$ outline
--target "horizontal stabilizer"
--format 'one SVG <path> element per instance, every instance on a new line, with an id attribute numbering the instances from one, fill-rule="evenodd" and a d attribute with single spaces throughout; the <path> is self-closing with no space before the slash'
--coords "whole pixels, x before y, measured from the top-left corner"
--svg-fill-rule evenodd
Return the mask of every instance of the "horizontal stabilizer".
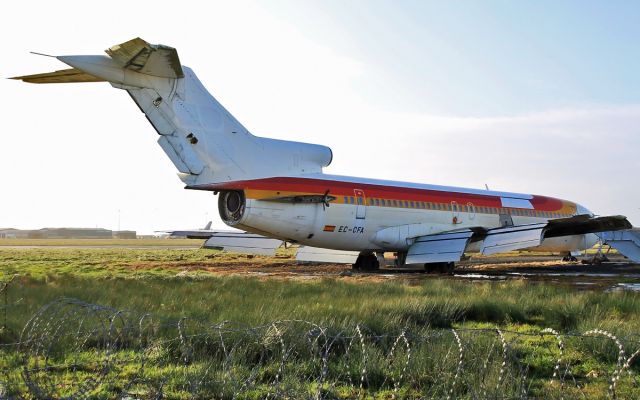
<path id="1" fill-rule="evenodd" d="M 541 244 L 543 231 L 548 223 L 535 224 L 512 226 L 488 230 L 485 238 L 482 244 L 481 251 L 482 255 L 489 255 L 502 252 L 505 252 L 537 246 Z"/>
<path id="2" fill-rule="evenodd" d="M 74 68 L 61 70 L 53 72 L 13 77 L 9 79 L 21 80 L 25 82 L 42 84 L 43 83 L 69 83 L 92 82 L 104 82 L 105 80 L 86 73 Z"/>
<path id="3" fill-rule="evenodd" d="M 299 261 L 327 263 L 350 264 L 354 264 L 359 254 L 357 251 L 348 251 L 319 248 L 313 247 L 303 246 L 298 249 L 298 251 L 295 258 Z"/>
<path id="4" fill-rule="evenodd" d="M 422 236 L 417 238 L 413 244 L 409 247 L 406 260 L 406 264 L 419 264 L 443 262 L 456 262 L 460 260 L 469 241 L 473 233 L 470 229 L 465 231 L 453 232 Z"/>
<path id="5" fill-rule="evenodd" d="M 639 228 L 625 230 L 601 232 L 597 234 L 603 242 L 618 250 L 623 255 L 635 262 L 640 262 L 640 230 Z"/>
<path id="6" fill-rule="evenodd" d="M 160 45 L 152 45 L 140 38 L 136 38 L 120 44 L 113 46 L 105 51 L 121 67 L 130 69 L 143 74 L 160 77 L 169 78 L 184 78 L 184 73 L 176 49 L 168 46 Z"/>
<path id="7" fill-rule="evenodd" d="M 283 241 L 278 239 L 274 239 L 252 233 L 231 231 L 218 231 L 211 235 L 203 245 L 204 248 L 222 250 L 232 252 L 250 254 L 267 255 L 274 256 L 277 248 L 281 246 Z"/>

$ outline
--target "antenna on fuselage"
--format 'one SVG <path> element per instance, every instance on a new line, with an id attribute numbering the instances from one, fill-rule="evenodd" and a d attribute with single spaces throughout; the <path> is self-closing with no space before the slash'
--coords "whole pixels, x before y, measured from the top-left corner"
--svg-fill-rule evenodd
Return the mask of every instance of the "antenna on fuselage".
<path id="1" fill-rule="evenodd" d="M 490 190 L 487 184 L 485 182 L 485 188 L 486 190 Z"/>

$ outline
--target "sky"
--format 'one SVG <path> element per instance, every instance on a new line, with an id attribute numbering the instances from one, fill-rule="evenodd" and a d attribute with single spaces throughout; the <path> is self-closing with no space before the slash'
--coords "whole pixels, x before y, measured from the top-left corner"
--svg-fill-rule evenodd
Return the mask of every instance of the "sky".
<path id="1" fill-rule="evenodd" d="M 98 10 L 79 1 L 26 1 L 5 3 L 0 19 L 0 34 L 4 39 L 0 76 L 7 77 L 67 68 L 55 59 L 29 54 L 30 50 L 53 55 L 102 54 L 106 48 L 136 37 L 177 48 L 182 63 L 192 68 L 211 93 L 255 135 L 323 144 L 333 148 L 334 160 L 326 173 L 448 185 L 546 195 L 576 201 L 600 215 L 622 214 L 640 226 L 640 62 L 640 3 L 625 1 L 310 1 L 133 2 L 116 0 Z M 217 200 L 211 193 L 185 190 L 173 166 L 156 143 L 157 135 L 126 93 L 105 83 L 31 85 L 3 78 L 0 83 L 2 125 L 0 151 L 0 228 L 89 227 L 136 230 L 140 232 L 201 227 L 210 219 L 215 227 L 224 227 L 217 214 Z"/>

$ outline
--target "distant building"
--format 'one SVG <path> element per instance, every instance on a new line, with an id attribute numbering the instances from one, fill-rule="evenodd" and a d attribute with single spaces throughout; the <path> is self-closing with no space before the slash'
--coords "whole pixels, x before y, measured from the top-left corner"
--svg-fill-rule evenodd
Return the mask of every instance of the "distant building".
<path id="1" fill-rule="evenodd" d="M 113 235 L 111 230 L 99 228 L 44 228 L 37 231 L 32 231 L 37 233 L 37 236 L 31 236 L 33 237 L 37 237 L 57 239 L 111 239 Z"/>
<path id="2" fill-rule="evenodd" d="M 123 239 L 137 239 L 137 232 L 128 230 L 122 231 L 113 231 L 101 228 L 44 228 L 36 230 L 23 230 L 11 228 L 0 229 L 0 238 L 23 238 L 44 239 L 110 239 L 114 238 Z"/>
<path id="3" fill-rule="evenodd" d="M 29 230 L 22 230 L 11 228 L 7 228 L 3 229 L 0 229 L 0 238 L 28 238 L 31 231 Z"/>
<path id="4" fill-rule="evenodd" d="M 136 239 L 137 237 L 137 232 L 135 231 L 126 230 L 122 230 L 120 231 L 114 231 L 112 232 L 112 236 L 113 238 L 122 239 Z"/>

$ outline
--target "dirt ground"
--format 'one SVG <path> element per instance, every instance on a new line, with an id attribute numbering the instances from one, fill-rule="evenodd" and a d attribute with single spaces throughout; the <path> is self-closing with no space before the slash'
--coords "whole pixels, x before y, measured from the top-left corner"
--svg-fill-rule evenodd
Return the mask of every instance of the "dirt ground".
<path id="1" fill-rule="evenodd" d="M 426 273 L 423 268 L 413 266 L 399 268 L 393 267 L 393 260 L 387 259 L 388 265 L 375 272 L 352 271 L 350 265 L 336 264 L 299 263 L 289 256 L 263 257 L 240 256 L 233 261 L 217 264 L 182 266 L 178 275 L 185 275 L 197 271 L 206 271 L 214 274 L 225 275 L 254 276 L 269 279 L 291 279 L 298 280 L 332 278 L 356 282 L 377 282 L 389 280 L 401 280 L 418 283 L 436 278 L 476 281 L 495 281 L 516 279 L 542 283 L 574 285 L 583 289 L 605 289 L 640 290 L 640 264 L 632 263 L 618 255 L 610 256 L 610 261 L 599 265 L 591 265 L 580 262 L 564 262 L 557 256 L 536 256 L 522 255 L 510 257 L 479 257 L 464 261 L 457 265 L 453 274 L 436 274 Z"/>

